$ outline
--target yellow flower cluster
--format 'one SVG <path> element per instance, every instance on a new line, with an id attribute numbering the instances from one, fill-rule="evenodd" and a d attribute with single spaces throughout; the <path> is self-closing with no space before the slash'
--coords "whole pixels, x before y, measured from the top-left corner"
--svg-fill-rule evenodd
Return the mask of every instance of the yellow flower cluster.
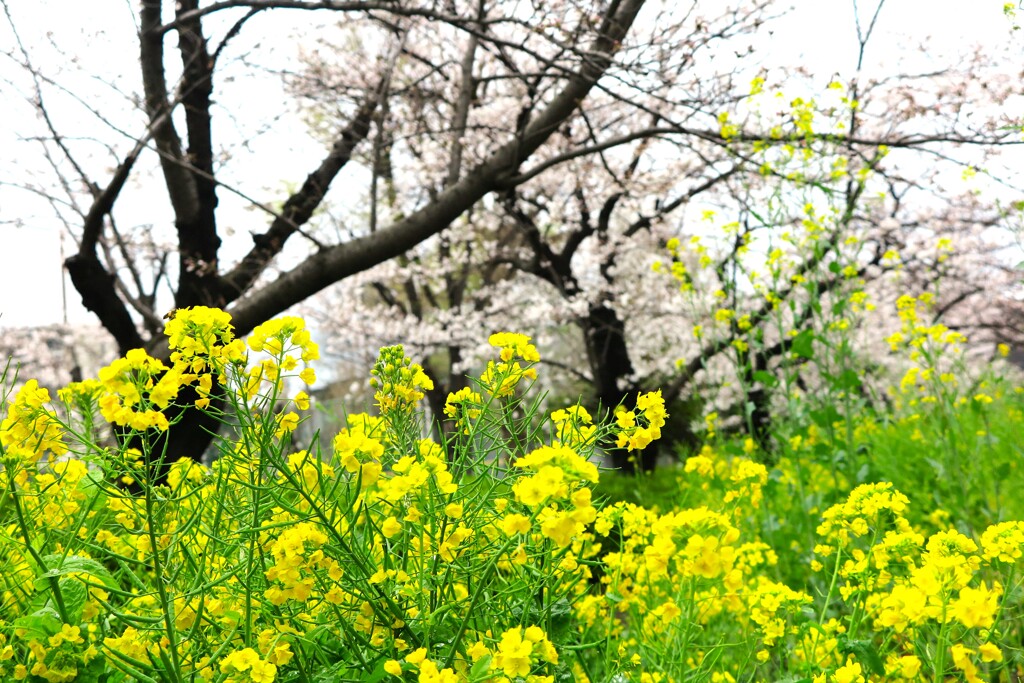
<path id="1" fill-rule="evenodd" d="M 456 423 L 456 428 L 464 434 L 469 434 L 470 423 L 478 418 L 482 412 L 482 398 L 480 394 L 469 387 L 465 387 L 455 392 L 450 392 L 445 402 L 444 414 Z"/>
<path id="2" fill-rule="evenodd" d="M 555 428 L 556 442 L 571 447 L 589 446 L 595 438 L 597 430 L 593 423 L 593 419 L 587 410 L 578 404 L 567 408 L 554 411 L 550 416 Z"/>
<path id="3" fill-rule="evenodd" d="M 40 460 L 43 454 L 48 451 L 58 456 L 64 454 L 67 450 L 62 427 L 54 411 L 45 407 L 50 401 L 49 392 L 44 388 L 39 387 L 37 381 L 33 379 L 24 384 L 8 407 L 7 417 L 0 423 L 0 444 L 3 448 L 4 459 L 34 463 Z"/>
<path id="4" fill-rule="evenodd" d="M 896 302 L 897 311 L 901 322 L 901 330 L 892 334 L 885 339 L 893 352 L 905 347 L 911 349 L 910 358 L 915 361 L 920 359 L 929 342 L 936 347 L 950 347 L 954 352 L 958 352 L 963 344 L 967 342 L 966 336 L 940 323 L 925 325 L 921 323 L 921 309 L 929 309 L 934 306 L 934 294 L 925 293 L 915 298 L 909 295 L 902 295 Z"/>
<path id="5" fill-rule="evenodd" d="M 668 415 L 665 409 L 665 403 L 660 390 L 638 395 L 635 409 L 631 411 L 621 406 L 617 409 L 615 414 L 616 422 L 619 428 L 616 444 L 619 448 L 625 448 L 629 451 L 645 449 L 647 445 L 661 437 L 661 429 L 664 425 Z"/>
<path id="6" fill-rule="evenodd" d="M 275 400 L 283 390 L 282 372 L 288 373 L 297 370 L 300 360 L 304 368 L 298 372 L 299 379 L 309 387 L 316 383 L 316 373 L 310 363 L 320 358 L 318 345 L 312 340 L 303 320 L 297 317 L 288 316 L 271 320 L 256 327 L 247 340 L 248 348 L 255 352 L 264 352 L 271 356 L 251 367 L 242 395 L 248 400 L 253 400 L 258 395 L 263 384 L 267 383 L 270 388 L 266 396 L 268 400 Z M 308 397 L 301 391 L 294 399 L 298 408 L 308 407 Z"/>
<path id="7" fill-rule="evenodd" d="M 530 343 L 530 337 L 516 333 L 503 332 L 492 334 L 489 339 L 490 345 L 500 349 L 500 362 L 489 361 L 480 378 L 481 386 L 495 396 L 500 397 L 511 396 L 522 378 L 536 379 L 536 370 L 531 366 L 541 360 L 536 348 Z M 520 360 L 528 364 L 525 368 L 520 364 Z"/>
<path id="8" fill-rule="evenodd" d="M 689 678 L 721 683 L 792 676 L 821 683 L 914 680 L 991 680 L 1012 674 L 1024 549 L 1024 522 L 999 522 L 971 536 L 951 513 L 911 516 L 909 500 L 890 483 L 862 484 L 836 504 L 847 479 L 815 459 L 830 444 L 829 425 L 810 426 L 778 438 L 781 460 L 769 471 L 757 442 L 720 438 L 650 484 L 674 487 L 664 508 L 621 502 L 602 506 L 593 456 L 599 447 L 641 448 L 659 435 L 667 417 L 660 393 L 641 394 L 633 411 L 620 411 L 613 426 L 598 423 L 579 405 L 519 419 L 520 401 L 495 401 L 501 381 L 451 394 L 446 413 L 471 430 L 472 438 L 423 439 L 421 399 L 429 381 L 397 346 L 383 352 L 376 368 L 379 415 L 350 414 L 326 461 L 315 443 L 299 451 L 285 437 L 299 418 L 277 407 L 309 408 L 306 392 L 286 397 L 284 379 L 318 355 L 300 320 L 284 319 L 258 328 L 247 348 L 271 356 L 246 369 L 247 351 L 231 336 L 229 319 L 213 310 L 188 309 L 169 323 L 175 349 L 169 366 L 136 351 L 104 375 L 104 383 L 80 383 L 59 394 L 84 415 L 103 400 L 136 414 L 178 401 L 181 386 L 221 383 L 240 425 L 211 468 L 185 459 L 166 468 L 166 479 L 140 496 L 98 480 L 143 457 L 143 451 L 108 451 L 62 426 L 46 392 L 32 382 L 16 396 L 0 429 L 5 454 L 0 522 L 0 680 L 46 681 L 174 679 L 231 683 L 289 680 L 360 680 L 388 675 L 417 683 L 549 683 L 559 680 L 671 683 Z M 525 335 L 495 335 L 501 356 L 491 370 L 519 382 L 538 357 Z M 816 600 L 793 583 L 793 565 L 810 565 Z M 66 450 L 88 452 L 90 460 L 52 458 Z M 870 424 L 850 430 L 864 437 Z"/>
<path id="9" fill-rule="evenodd" d="M 380 419 L 363 413 L 348 415 L 348 427 L 340 430 L 333 440 L 334 457 L 337 463 L 349 473 L 359 473 L 368 480 L 375 480 L 380 471 L 379 463 L 384 453 L 384 443 L 374 435 L 380 435 L 383 431 Z"/>
<path id="10" fill-rule="evenodd" d="M 596 511 L 591 502 L 592 491 L 582 483 L 597 483 L 599 474 L 596 466 L 567 446 L 543 446 L 516 460 L 516 467 L 531 471 L 531 475 L 516 482 L 513 486 L 516 501 L 535 511 L 539 521 L 542 534 L 553 541 L 560 547 L 568 547 L 584 530 L 585 526 L 595 519 Z"/>
<path id="11" fill-rule="evenodd" d="M 229 653 L 222 661 L 220 667 L 221 673 L 228 674 L 227 680 L 232 682 L 247 681 L 254 683 L 271 683 L 276 679 L 277 667 L 273 664 L 262 659 L 257 651 L 252 648 L 248 647 Z"/>
<path id="12" fill-rule="evenodd" d="M 245 363 L 245 343 L 234 336 L 229 314 L 219 309 L 198 306 L 176 310 L 164 328 L 171 350 L 170 357 L 182 385 L 194 385 L 198 396 L 194 404 L 199 409 L 209 409 L 215 374 L 222 385 L 226 380 L 225 370 L 228 365 Z"/>
<path id="13" fill-rule="evenodd" d="M 162 432 L 170 428 L 166 417 L 162 412 L 177 396 L 182 383 L 180 368 L 171 369 L 157 359 L 150 357 L 143 349 L 132 349 L 124 357 L 99 370 L 99 378 L 106 392 L 99 402 L 102 415 L 109 422 L 141 432 L 154 427 Z"/>
<path id="14" fill-rule="evenodd" d="M 371 385 L 376 391 L 374 396 L 381 413 L 394 412 L 411 412 L 415 406 L 424 396 L 423 392 L 434 389 L 433 382 L 425 373 L 420 365 L 414 363 L 405 355 L 403 347 L 401 345 L 381 348 L 379 356 L 371 372 L 372 376 Z"/>

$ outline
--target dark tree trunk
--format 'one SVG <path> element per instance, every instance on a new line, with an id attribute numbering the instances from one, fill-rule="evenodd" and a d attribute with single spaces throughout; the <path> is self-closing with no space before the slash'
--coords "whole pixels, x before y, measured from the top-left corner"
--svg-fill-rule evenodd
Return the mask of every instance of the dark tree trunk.
<path id="1" fill-rule="evenodd" d="M 625 338 L 625 322 L 604 302 L 591 306 L 585 319 L 581 321 L 590 366 L 594 383 L 595 396 L 601 411 L 613 416 L 616 406 L 634 401 L 639 390 L 629 379 L 634 372 Z M 638 453 L 616 448 L 610 452 L 613 467 L 626 472 L 649 471 L 654 469 L 657 459 L 657 441 Z"/>
<path id="2" fill-rule="evenodd" d="M 199 398 L 193 386 L 182 389 L 174 404 L 163 411 L 168 420 L 173 423 L 172 427 L 152 440 L 150 444 L 151 460 L 162 462 L 151 474 L 153 483 L 159 485 L 165 483 L 169 467 L 177 461 L 187 457 L 201 463 L 203 454 L 210 445 L 222 426 L 216 415 L 224 410 L 227 404 L 223 386 L 215 382 L 212 389 L 210 406 L 208 410 L 195 409 L 194 402 Z M 137 435 L 120 439 L 128 446 L 142 450 L 142 439 Z M 136 492 L 142 491 L 137 482 L 128 488 Z"/>

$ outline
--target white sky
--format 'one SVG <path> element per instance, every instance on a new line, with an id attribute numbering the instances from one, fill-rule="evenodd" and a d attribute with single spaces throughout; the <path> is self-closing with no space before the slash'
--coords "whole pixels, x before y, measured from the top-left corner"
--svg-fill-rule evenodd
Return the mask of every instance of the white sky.
<path id="1" fill-rule="evenodd" d="M 4 104 L 0 132 L 0 328 L 41 325 L 62 322 L 62 269 L 61 228 L 51 209 L 36 196 L 2 183 L 28 182 L 47 170 L 38 145 L 23 140 L 44 130 L 30 106 L 17 100 L 18 92 L 28 92 L 26 77 L 9 59 L 0 58 L 0 100 Z M 98 78 L 75 80 L 75 87 L 93 106 L 107 113 L 130 134 L 139 134 L 141 117 L 128 101 L 103 82 L 113 81 L 127 93 L 138 91 L 133 9 L 137 3 L 120 0 L 40 0 L 6 0 L 23 39 L 41 71 L 79 67 Z M 913 59 L 900 70 L 929 70 L 937 54 L 954 55 L 977 44 L 1004 46 L 1012 40 L 1000 1 L 966 2 L 962 0 L 889 0 L 868 49 L 867 64 L 882 71 L 898 57 Z M 794 12 L 774 24 L 774 34 L 757 36 L 758 58 L 773 67 L 802 63 L 820 76 L 823 85 L 835 73 L 849 73 L 854 65 L 856 44 L 850 0 L 796 0 Z M 283 133 L 254 137 L 250 152 L 252 163 L 234 164 L 237 182 L 262 202 L 281 200 L 284 187 L 295 187 L 319 161 L 323 149 L 294 128 L 302 122 L 291 120 Z M 272 35 L 254 55 L 265 64 L 289 64 L 296 48 L 279 37 L 306 32 L 312 15 L 302 12 L 272 12 L 255 20 L 245 30 Z M 245 67 L 237 65 L 217 79 L 215 98 L 228 103 L 255 92 L 265 99 L 269 93 L 283 92 L 273 78 L 241 79 Z M 79 105 L 54 97 L 54 111 L 63 135 L 110 138 L 109 129 L 98 128 Z M 167 200 L 160 192 L 147 196 L 127 189 L 117 211 L 125 226 L 151 223 L 154 203 L 162 206 Z M 264 217 L 246 208 L 245 202 L 221 188 L 221 225 L 242 232 L 263 227 Z M 78 293 L 67 282 L 68 321 L 94 323 L 95 319 L 80 306 Z M 254 135 L 254 128 L 244 108 L 234 109 L 242 125 L 224 125 L 215 134 Z M 98 144 L 90 172 L 102 182 L 110 173 L 109 157 Z M 225 263 L 250 245 L 244 234 L 225 238 Z M 0 51 L 13 50 L 13 38 L 7 21 L 0 15 Z M 137 172 L 157 169 L 151 153 Z M 930 39 L 929 52 L 914 52 L 915 45 Z M 66 53 L 66 62 L 48 43 L 48 37 Z M 861 2 L 863 14 L 874 10 L 874 1 Z M 74 244 L 65 236 L 67 253 L 74 252 Z M 176 57 L 176 50 L 168 49 L 168 64 Z M 227 112 L 219 111 L 216 120 L 224 121 Z"/>

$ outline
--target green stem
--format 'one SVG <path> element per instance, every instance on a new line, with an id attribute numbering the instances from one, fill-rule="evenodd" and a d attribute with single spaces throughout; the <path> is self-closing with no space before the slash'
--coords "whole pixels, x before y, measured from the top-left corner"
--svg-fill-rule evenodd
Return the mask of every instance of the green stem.
<path id="1" fill-rule="evenodd" d="M 60 590 L 58 577 L 48 575 L 49 570 L 43 558 L 32 545 L 27 523 L 18 493 L 14 489 L 14 476 L 8 476 L 11 496 L 18 520 L 19 527 L 25 540 L 25 547 L 42 570 L 53 593 L 54 600 L 59 614 L 64 623 L 69 623 L 69 615 Z"/>

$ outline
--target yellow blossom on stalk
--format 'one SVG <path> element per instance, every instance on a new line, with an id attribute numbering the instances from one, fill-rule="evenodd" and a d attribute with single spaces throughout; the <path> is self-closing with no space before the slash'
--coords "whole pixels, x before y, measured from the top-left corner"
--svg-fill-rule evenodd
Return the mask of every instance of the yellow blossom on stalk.
<path id="1" fill-rule="evenodd" d="M 845 502 L 834 505 L 823 514 L 823 520 L 817 531 L 820 536 L 838 540 L 845 544 L 850 540 L 851 536 L 858 537 L 866 535 L 871 529 L 871 523 L 881 518 L 895 520 L 897 527 L 908 526 L 902 515 L 910 502 L 904 495 L 894 489 L 890 482 L 881 483 L 860 485 L 853 490 Z"/>
<path id="2" fill-rule="evenodd" d="M 501 349 L 500 356 L 501 360 L 506 363 L 517 357 L 527 362 L 534 363 L 540 361 L 540 357 L 535 347 L 530 342 L 530 337 L 523 334 L 504 332 L 492 334 L 489 338 L 490 345 Z"/>
<path id="3" fill-rule="evenodd" d="M 999 599 L 1002 593 L 1001 588 L 998 584 L 990 591 L 983 581 L 978 588 L 966 587 L 961 589 L 957 598 L 951 603 L 950 608 L 953 616 L 967 628 L 990 628 L 993 624 L 999 605 Z"/>
<path id="4" fill-rule="evenodd" d="M 225 362 L 240 362 L 244 360 L 244 343 L 234 339 L 230 314 L 220 309 L 201 306 L 177 309 L 172 312 L 164 328 L 171 351 L 171 362 L 185 371 L 197 374 L 207 371 L 222 372 Z"/>
<path id="5" fill-rule="evenodd" d="M 308 410 L 310 407 L 310 396 L 304 391 L 298 391 L 292 399 L 297 409 L 302 410 Z"/>
<path id="6" fill-rule="evenodd" d="M 67 451 L 62 426 L 54 411 L 43 406 L 51 401 L 48 391 L 38 386 L 38 382 L 34 379 L 28 381 L 18 392 L 9 405 L 7 416 L 0 424 L 0 443 L 3 447 L 7 457 L 33 463 L 39 460 L 44 452 L 49 451 L 56 455 L 62 455 Z"/>
<path id="7" fill-rule="evenodd" d="M 540 468 L 533 476 L 520 479 L 512 486 L 517 501 L 529 507 L 537 507 L 552 497 L 565 498 L 568 494 L 568 487 L 565 481 L 565 473 L 560 467 L 548 465 Z"/>
<path id="8" fill-rule="evenodd" d="M 684 467 L 685 473 L 691 473 L 695 472 L 702 477 L 715 477 L 715 471 L 714 460 L 702 451 L 701 454 L 687 458 Z"/>
<path id="9" fill-rule="evenodd" d="M 902 633 L 909 627 L 919 625 L 934 614 L 934 609 L 929 606 L 928 595 L 922 590 L 914 586 L 906 585 L 901 583 L 894 586 L 890 593 L 881 599 L 876 616 L 876 626 L 892 628 L 898 633 Z"/>
<path id="10" fill-rule="evenodd" d="M 189 458 L 182 458 L 172 464 L 167 473 L 167 483 L 173 491 L 177 491 L 183 482 L 189 482 L 194 486 L 200 484 L 209 474 L 209 470 L 201 464 Z"/>
<path id="11" fill-rule="evenodd" d="M 922 566 L 914 571 L 913 578 L 921 587 L 932 587 L 934 592 L 950 588 L 960 589 L 968 585 L 980 565 L 980 558 L 976 555 L 978 548 L 973 540 L 955 530 L 946 530 L 932 535 L 928 540 Z"/>
<path id="12" fill-rule="evenodd" d="M 598 467 L 576 452 L 573 448 L 566 446 L 542 446 L 515 460 L 515 467 L 539 472 L 547 466 L 554 466 L 559 468 L 567 481 L 587 481 L 593 483 L 597 483 L 599 479 Z"/>
<path id="13" fill-rule="evenodd" d="M 115 637 L 106 637 L 104 640 L 104 645 L 114 652 L 119 653 L 131 658 L 144 661 L 146 658 L 147 644 L 135 627 L 127 626 L 121 636 Z"/>
<path id="14" fill-rule="evenodd" d="M 391 538 L 393 537 L 402 531 L 402 525 L 394 516 L 390 516 L 381 524 L 381 533 L 387 538 Z"/>
<path id="15" fill-rule="evenodd" d="M 291 316 L 284 316 L 266 322 L 256 327 L 247 339 L 248 347 L 256 352 L 265 351 L 272 356 L 280 356 L 288 351 L 290 347 L 297 347 L 304 362 L 319 360 L 319 346 L 313 342 L 302 318 Z"/>
<path id="16" fill-rule="evenodd" d="M 444 408 L 444 414 L 456 422 L 456 426 L 465 434 L 469 433 L 469 421 L 477 419 L 480 415 L 483 403 L 481 395 L 467 386 L 455 392 L 449 392 Z"/>
<path id="17" fill-rule="evenodd" d="M 276 438 L 281 438 L 286 435 L 291 433 L 298 427 L 299 421 L 299 415 L 293 412 L 289 412 L 280 416 L 277 421 L 277 426 L 274 434 Z"/>
<path id="18" fill-rule="evenodd" d="M 332 443 L 335 458 L 348 472 L 353 473 L 359 470 L 361 464 L 370 460 L 379 461 L 384 453 L 384 446 L 381 441 L 369 435 L 368 431 L 376 433 L 379 419 L 363 414 L 356 414 L 348 416 L 349 427 L 341 430 L 334 438 Z"/>
<path id="19" fill-rule="evenodd" d="M 421 663 L 418 678 L 418 683 L 458 683 L 459 679 L 452 668 L 447 668 L 439 669 L 436 663 L 432 660 L 426 659 Z"/>
<path id="20" fill-rule="evenodd" d="M 229 653 L 222 661 L 220 668 L 222 673 L 229 674 L 231 681 L 251 681 L 255 683 L 272 683 L 276 677 L 277 667 L 272 664 L 261 659 L 258 653 L 252 648 L 247 648 Z"/>
<path id="21" fill-rule="evenodd" d="M 627 411 L 621 405 L 616 412 L 616 421 L 619 428 L 616 443 L 618 448 L 625 448 L 629 451 L 640 450 L 661 437 L 661 429 L 664 425 L 668 415 L 665 409 L 665 404 L 660 390 L 638 395 L 635 411 Z"/>
<path id="22" fill-rule="evenodd" d="M 764 645 L 772 648 L 780 637 L 785 636 L 787 619 L 800 613 L 804 606 L 812 602 L 811 597 L 804 593 L 793 590 L 783 584 L 772 581 L 760 575 L 756 580 L 756 586 L 745 596 L 747 611 L 751 620 L 758 625 Z"/>
<path id="23" fill-rule="evenodd" d="M 747 458 L 736 458 L 730 465 L 729 480 L 732 485 L 723 498 L 723 502 L 729 503 L 735 500 L 745 500 L 754 508 L 758 508 L 763 498 L 762 487 L 768 482 L 768 472 L 764 465 L 755 462 Z"/>
<path id="24" fill-rule="evenodd" d="M 539 354 L 528 336 L 515 333 L 501 332 L 490 335 L 489 343 L 500 350 L 500 362 L 489 361 L 480 378 L 482 385 L 496 397 L 511 396 L 519 382 L 524 378 L 535 380 L 537 376 L 536 371 L 531 365 L 540 361 Z M 517 359 L 529 364 L 524 368 Z"/>
<path id="25" fill-rule="evenodd" d="M 514 513 L 510 513 L 502 518 L 499 525 L 503 532 L 508 536 L 512 536 L 518 534 L 524 534 L 528 533 L 531 527 L 530 519 L 524 515 Z"/>
<path id="26" fill-rule="evenodd" d="M 371 386 L 375 389 L 374 397 L 382 413 L 393 411 L 407 413 L 413 410 L 416 403 L 424 397 L 424 391 L 433 389 L 434 385 L 421 366 L 412 362 L 405 354 L 402 345 L 381 348 L 377 359 L 372 370 Z"/>
<path id="27" fill-rule="evenodd" d="M 103 393 L 103 386 L 97 379 L 87 379 L 80 382 L 73 382 L 58 390 L 58 397 L 62 402 L 80 407 L 85 406 L 91 406 L 94 402 L 98 400 Z"/>
<path id="28" fill-rule="evenodd" d="M 1008 521 L 989 526 L 983 533 L 981 538 L 982 554 L 984 559 L 989 562 L 998 562 L 1010 564 L 1019 564 L 1024 556 L 1024 522 L 1018 521 Z"/>
<path id="29" fill-rule="evenodd" d="M 885 671 L 887 676 L 893 677 L 897 677 L 909 680 L 914 680 L 918 677 L 922 664 L 921 660 L 916 655 L 908 655 L 898 656 L 894 654 L 889 656 L 885 664 Z"/>
<path id="30" fill-rule="evenodd" d="M 270 549 L 275 562 L 265 573 L 267 579 L 275 583 L 264 593 L 271 604 L 280 605 L 289 600 L 303 602 L 309 598 L 315 586 L 315 580 L 312 571 L 324 555 L 319 549 L 329 538 L 318 526 L 308 522 L 301 522 L 285 529 L 271 545 Z"/>
<path id="31" fill-rule="evenodd" d="M 550 507 L 541 512 L 540 519 L 541 534 L 554 541 L 558 546 L 563 548 L 568 546 L 576 535 L 583 532 L 583 524 L 576 519 L 571 512 L 557 511 Z"/>
<path id="32" fill-rule="evenodd" d="M 960 643 L 956 643 L 949 649 L 955 666 L 964 674 L 964 677 L 968 683 L 982 683 L 983 679 L 978 675 L 979 671 L 977 666 L 971 658 L 976 651 L 967 647 Z"/>
<path id="33" fill-rule="evenodd" d="M 156 408 L 165 409 L 177 394 L 182 378 L 179 369 L 169 369 L 159 360 L 151 357 L 142 349 L 132 349 L 124 356 L 99 371 L 99 378 L 106 392 L 99 402 L 101 413 L 108 422 L 140 431 L 154 427 L 164 432 L 169 426 L 166 416 Z"/>
<path id="34" fill-rule="evenodd" d="M 860 664 L 853 661 L 848 661 L 845 665 L 837 669 L 832 680 L 836 683 L 865 683 L 865 678 L 863 675 L 863 670 Z"/>
<path id="35" fill-rule="evenodd" d="M 438 555 L 444 560 L 448 562 L 454 562 L 457 557 L 461 554 L 462 550 L 460 547 L 462 543 L 474 535 L 474 530 L 467 527 L 460 523 L 458 527 L 449 534 L 440 545 L 438 549 Z"/>
<path id="36" fill-rule="evenodd" d="M 535 661 L 540 660 L 553 664 L 558 663 L 558 654 L 542 629 L 535 626 L 529 626 L 525 630 L 519 627 L 510 629 L 503 633 L 497 647 L 497 653 L 494 658 L 493 667 L 502 671 L 507 677 L 524 677 L 528 676 Z"/>
<path id="37" fill-rule="evenodd" d="M 1003 655 L 999 646 L 993 643 L 986 643 L 979 646 L 978 650 L 982 657 L 982 661 L 988 663 L 1002 661 Z"/>
<path id="38" fill-rule="evenodd" d="M 582 446 L 590 443 L 596 432 L 596 428 L 593 424 L 592 417 L 586 409 L 578 404 L 567 408 L 553 411 L 550 417 L 555 426 L 557 444 L 563 444 L 569 446 Z"/>

